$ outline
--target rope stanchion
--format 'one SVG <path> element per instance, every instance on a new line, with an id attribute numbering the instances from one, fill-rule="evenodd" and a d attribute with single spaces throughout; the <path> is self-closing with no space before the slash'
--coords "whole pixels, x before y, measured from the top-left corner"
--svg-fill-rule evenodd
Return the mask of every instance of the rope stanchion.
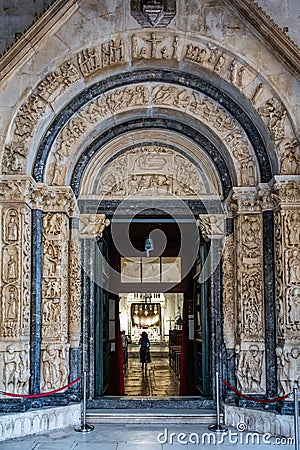
<path id="1" fill-rule="evenodd" d="M 95 426 L 87 424 L 86 419 L 87 399 L 87 371 L 83 371 L 83 402 L 82 407 L 81 426 L 73 429 L 77 432 L 81 432 L 85 433 L 93 431 Z"/>
<path id="2" fill-rule="evenodd" d="M 220 403 L 219 380 L 219 372 L 216 372 L 215 377 L 216 375 L 215 384 L 216 406 L 216 415 L 217 421 L 216 423 L 209 426 L 208 429 L 215 432 L 224 432 L 228 429 L 221 425 L 220 414 Z"/>
<path id="3" fill-rule="evenodd" d="M 37 398 L 52 395 L 68 388 L 76 383 L 80 381 L 80 377 L 79 377 L 74 380 L 66 385 L 54 390 L 48 392 L 36 394 L 16 394 L 3 391 L 0 391 L 0 395 L 9 396 L 15 398 L 27 398 L 25 399 Z"/>
<path id="4" fill-rule="evenodd" d="M 252 397 L 242 393 L 229 384 L 227 381 L 222 378 L 222 382 L 232 391 L 239 396 L 250 401 L 262 403 L 269 403 L 278 402 L 290 397 L 291 394 L 290 393 L 283 396 L 272 399 L 260 399 Z"/>

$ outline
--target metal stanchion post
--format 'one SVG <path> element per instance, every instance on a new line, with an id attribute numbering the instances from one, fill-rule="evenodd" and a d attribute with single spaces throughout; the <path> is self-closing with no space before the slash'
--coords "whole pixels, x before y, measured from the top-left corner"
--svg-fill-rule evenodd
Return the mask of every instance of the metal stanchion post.
<path id="1" fill-rule="evenodd" d="M 209 430 L 217 432 L 223 432 L 227 431 L 227 428 L 222 426 L 220 422 L 220 399 L 219 380 L 219 372 L 216 372 L 216 376 L 215 385 L 216 385 L 215 389 L 216 397 L 216 409 L 217 423 L 209 426 Z"/>
<path id="2" fill-rule="evenodd" d="M 299 429 L 299 406 L 298 389 L 296 388 L 293 389 L 294 393 L 294 417 L 295 445 L 295 450 L 300 450 L 300 446 Z"/>
<path id="3" fill-rule="evenodd" d="M 94 430 L 94 426 L 86 423 L 86 419 L 87 397 L 87 373 L 85 370 L 83 373 L 83 400 L 82 409 L 81 426 L 78 428 L 73 429 L 78 432 L 83 432 L 85 433 Z"/>

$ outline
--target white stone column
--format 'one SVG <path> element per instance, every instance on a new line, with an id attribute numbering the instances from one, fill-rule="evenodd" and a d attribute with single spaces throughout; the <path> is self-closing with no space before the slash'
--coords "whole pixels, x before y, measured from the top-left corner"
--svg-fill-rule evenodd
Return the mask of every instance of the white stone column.
<path id="1" fill-rule="evenodd" d="M 265 341 L 264 300 L 263 242 L 263 220 L 260 201 L 256 188 L 234 188 L 233 199 L 236 203 L 235 232 L 235 283 L 237 299 L 236 324 L 235 370 L 238 389 L 244 393 L 261 394 L 266 392 Z"/>
<path id="2" fill-rule="evenodd" d="M 277 336 L 277 346 L 276 350 L 277 362 L 277 371 L 278 389 L 280 396 L 293 391 L 294 386 L 300 388 L 299 372 L 300 374 L 300 345 L 299 341 L 300 327 L 300 207 L 300 176 L 276 176 L 275 181 L 274 188 L 277 198 L 278 207 L 275 214 L 275 222 L 276 270 L 276 288 Z"/>
<path id="3" fill-rule="evenodd" d="M 31 289 L 31 216 L 29 192 L 32 186 L 32 178 L 25 176 L 8 176 L 1 176 L 0 189 L 1 193 L 0 210 L 1 225 L 0 230 L 0 264 L 1 268 L 0 277 L 1 304 L 0 315 L 0 389 L 12 393 L 25 394 L 29 393 L 30 367 L 30 311 Z"/>

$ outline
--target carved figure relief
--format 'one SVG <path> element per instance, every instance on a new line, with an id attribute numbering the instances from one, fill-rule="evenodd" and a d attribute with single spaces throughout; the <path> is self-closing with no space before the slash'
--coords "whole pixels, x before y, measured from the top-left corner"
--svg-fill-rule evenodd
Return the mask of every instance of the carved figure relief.
<path id="1" fill-rule="evenodd" d="M 3 160 L 2 165 L 3 167 L 2 172 L 5 174 L 11 174 L 22 173 L 25 167 L 25 160 L 27 151 L 25 148 L 23 143 L 15 142 L 10 145 L 6 145 L 4 148 Z"/>
<path id="2" fill-rule="evenodd" d="M 68 220 L 66 215 L 62 213 L 43 213 L 43 269 L 42 292 L 42 303 L 41 307 L 42 321 L 42 331 L 43 343 L 54 339 L 59 341 L 63 340 L 67 340 L 68 324 L 68 288 L 68 280 L 66 276 L 68 265 Z"/>
<path id="3" fill-rule="evenodd" d="M 132 149 L 116 159 L 105 168 L 99 180 L 98 191 L 101 195 L 121 197 L 131 195 L 151 196 L 164 195 L 193 196 L 203 193 L 212 188 L 212 185 L 208 187 L 204 187 L 200 171 L 188 160 L 175 152 L 166 148 L 153 146 Z"/>
<path id="4" fill-rule="evenodd" d="M 67 384 L 69 375 L 69 344 L 65 344 L 59 345 L 50 343 L 52 344 L 48 344 L 44 350 L 42 350 L 42 354 L 41 361 L 42 359 L 41 382 L 42 390 L 46 392 L 50 390 L 57 389 Z"/>
<path id="5" fill-rule="evenodd" d="M 71 234 L 69 250 L 69 271 L 70 275 L 69 284 L 69 335 L 70 343 L 72 347 L 78 347 L 79 345 L 81 329 L 81 274 L 80 251 L 79 235 L 77 230 L 71 230 Z"/>
<path id="6" fill-rule="evenodd" d="M 284 129 L 286 117 L 286 111 L 283 107 L 280 102 L 273 97 L 266 100 L 265 104 L 258 108 L 259 114 L 264 118 L 273 137 L 275 141 L 280 141 L 285 137 L 285 133 Z"/>
<path id="7" fill-rule="evenodd" d="M 227 348 L 234 348 L 235 334 L 235 292 L 234 285 L 235 275 L 234 252 L 234 238 L 233 234 L 231 234 L 225 238 L 224 249 L 222 259 L 222 273 L 223 295 L 223 313 L 224 319 L 223 332 L 224 336 L 225 344 Z"/>
<path id="8" fill-rule="evenodd" d="M 77 59 L 80 70 L 83 76 L 88 76 L 99 70 L 101 66 L 100 65 L 100 61 L 98 53 L 98 50 L 95 48 L 88 48 L 81 51 L 81 52 L 77 54 Z"/>
<path id="9" fill-rule="evenodd" d="M 58 69 L 50 74 L 38 85 L 37 90 L 40 97 L 48 102 L 52 102 L 60 95 L 71 85 L 80 79 L 80 74 L 78 70 L 75 66 L 71 61 L 65 61 Z"/>
<path id="10" fill-rule="evenodd" d="M 291 174 L 300 175 L 300 161 L 299 146 L 299 142 L 296 140 L 290 141 L 292 140 L 288 138 L 284 138 L 279 144 L 279 148 L 281 161 L 281 174 Z"/>
<path id="11" fill-rule="evenodd" d="M 80 238 L 90 238 L 101 237 L 104 230 L 111 222 L 106 218 L 104 214 L 80 214 Z"/>
<path id="12" fill-rule="evenodd" d="M 157 33 L 153 32 L 147 36 L 142 36 L 132 35 L 131 44 L 131 55 L 133 60 L 138 59 L 178 59 L 178 50 L 179 40 L 178 36 L 174 36 L 171 44 L 169 37 L 160 37 Z"/>
<path id="13" fill-rule="evenodd" d="M 242 350 L 239 344 L 235 348 L 236 359 L 235 360 L 235 368 L 238 385 L 238 388 L 243 392 L 256 394 L 264 392 L 264 382 L 263 365 L 264 353 L 260 350 L 258 345 L 254 344 L 249 345 L 248 349 Z"/>
<path id="14" fill-rule="evenodd" d="M 28 391 L 28 384 L 30 376 L 29 363 L 29 345 L 22 350 L 16 350 L 15 345 L 11 344 L 7 346 L 5 353 L 3 351 L 3 359 L 4 363 L 3 370 L 3 384 L 5 391 L 13 393 L 22 394 L 26 394 Z"/>
<path id="15" fill-rule="evenodd" d="M 287 265 L 287 279 L 289 284 L 299 285 L 300 283 L 300 254 L 299 250 L 291 250 L 293 251 L 289 251 L 286 259 Z"/>

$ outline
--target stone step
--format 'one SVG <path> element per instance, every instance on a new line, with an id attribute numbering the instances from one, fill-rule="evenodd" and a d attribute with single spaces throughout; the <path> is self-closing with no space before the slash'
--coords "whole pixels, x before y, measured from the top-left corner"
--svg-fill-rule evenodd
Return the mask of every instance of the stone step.
<path id="1" fill-rule="evenodd" d="M 176 409 L 163 409 L 159 410 L 139 409 L 132 410 L 126 409 L 101 409 L 97 410 L 87 410 L 87 422 L 94 423 L 151 423 L 155 424 L 174 423 L 205 424 L 214 424 L 216 420 L 216 413 L 212 410 Z M 221 414 L 221 420 L 223 420 L 223 416 Z"/>

